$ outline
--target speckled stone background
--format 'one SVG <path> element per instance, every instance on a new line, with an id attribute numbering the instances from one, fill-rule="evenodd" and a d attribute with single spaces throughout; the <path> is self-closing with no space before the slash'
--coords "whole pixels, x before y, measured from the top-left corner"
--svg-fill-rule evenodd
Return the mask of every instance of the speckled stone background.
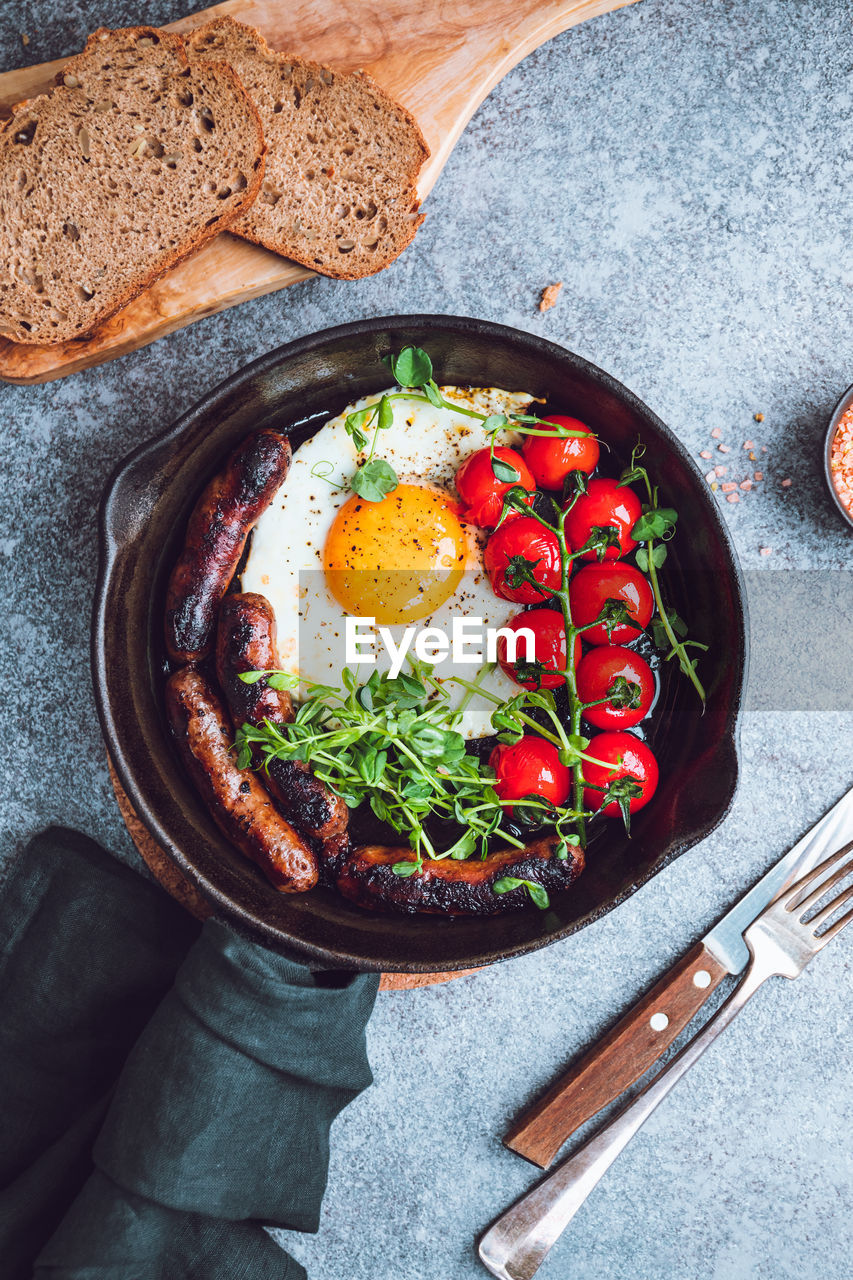
<path id="1" fill-rule="evenodd" d="M 133 860 L 110 789 L 89 686 L 87 629 L 96 562 L 96 508 L 104 480 L 125 452 L 161 429 L 219 380 L 276 344 L 340 321 L 387 313 L 430 311 L 483 316 L 546 335 L 602 365 L 638 393 L 696 451 L 716 449 L 715 427 L 732 452 L 712 457 L 739 480 L 757 468 L 765 480 L 723 509 L 747 570 L 849 568 L 853 541 L 822 489 L 821 436 L 834 401 L 853 378 L 853 102 L 851 0 L 643 0 L 560 36 L 525 60 L 489 97 L 464 134 L 432 196 L 416 243 L 391 270 L 356 285 L 317 280 L 215 317 L 109 366 L 39 388 L 1 388 L 3 472 L 3 829 L 8 857 L 49 821 L 75 824 Z M 381 997 L 369 1031 L 376 1085 L 335 1124 L 329 1193 L 318 1238 L 284 1237 L 315 1280 L 477 1280 L 474 1238 L 499 1211 L 535 1181 L 535 1171 L 499 1145 L 509 1118 L 672 962 L 760 872 L 853 782 L 853 718 L 848 711 L 749 711 L 742 733 L 742 786 L 725 825 L 612 915 L 560 946 L 443 987 Z M 544 1280 L 846 1280 L 853 1274 L 853 1095 L 851 1091 L 853 936 L 826 950 L 799 982 L 767 987 L 628 1148 L 542 1268 Z M 72 53 L 97 24 L 165 21 L 186 12 L 186 0 L 0 3 L 2 67 Z M 557 279 L 565 283 L 555 310 L 537 312 L 540 288 Z M 741 444 L 751 438 L 761 459 L 750 466 Z"/>

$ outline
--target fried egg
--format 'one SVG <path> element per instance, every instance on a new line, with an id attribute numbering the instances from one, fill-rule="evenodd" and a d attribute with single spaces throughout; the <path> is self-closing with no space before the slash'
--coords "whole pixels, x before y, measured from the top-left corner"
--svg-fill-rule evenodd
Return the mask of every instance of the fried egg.
<path id="1" fill-rule="evenodd" d="M 490 443 L 481 421 L 410 395 L 392 400 L 393 422 L 379 433 L 375 456 L 386 459 L 398 476 L 398 487 L 379 502 L 370 502 L 351 491 L 349 481 L 368 452 L 357 450 L 344 425 L 347 414 L 379 402 L 380 392 L 349 406 L 296 450 L 288 476 L 255 527 L 241 581 L 242 590 L 261 593 L 269 600 L 276 618 L 280 666 L 300 678 L 295 697 L 305 699 L 310 683 L 341 686 L 341 672 L 346 663 L 345 618 L 374 618 L 400 644 L 408 627 L 434 629 L 451 639 L 453 618 L 483 619 L 483 628 L 502 628 L 520 608 L 495 596 L 483 567 L 482 551 L 488 534 L 461 521 L 453 476 L 467 457 Z M 441 388 L 443 398 L 485 414 L 523 412 L 531 401 L 530 395 L 493 389 Z M 494 703 L 476 695 L 466 700 L 457 729 L 467 738 L 488 736 Z M 454 662 L 452 652 L 433 665 L 433 674 L 444 683 L 455 676 L 473 682 L 482 663 Z M 480 681 L 482 689 L 506 701 L 520 690 L 497 666 Z M 374 670 L 392 670 L 392 654 L 377 637 L 374 665 L 365 661 L 357 666 L 357 680 L 366 681 Z M 451 706 L 459 706 L 467 694 L 463 686 L 447 683 Z M 502 432 L 501 444 L 518 444 L 521 438 Z M 476 658 L 484 646 L 469 642 L 466 652 Z"/>

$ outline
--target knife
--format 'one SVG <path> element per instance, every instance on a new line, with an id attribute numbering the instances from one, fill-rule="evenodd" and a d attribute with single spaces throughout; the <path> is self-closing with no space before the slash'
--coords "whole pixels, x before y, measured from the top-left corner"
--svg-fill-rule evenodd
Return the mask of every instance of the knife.
<path id="1" fill-rule="evenodd" d="M 827 854 L 853 836 L 853 787 L 737 902 L 703 939 L 696 944 L 589 1050 L 551 1088 L 516 1120 L 502 1141 L 507 1148 L 546 1169 L 569 1135 L 637 1081 L 660 1058 L 726 977 L 742 972 L 749 958 L 742 932 L 779 892 L 817 864 Z"/>

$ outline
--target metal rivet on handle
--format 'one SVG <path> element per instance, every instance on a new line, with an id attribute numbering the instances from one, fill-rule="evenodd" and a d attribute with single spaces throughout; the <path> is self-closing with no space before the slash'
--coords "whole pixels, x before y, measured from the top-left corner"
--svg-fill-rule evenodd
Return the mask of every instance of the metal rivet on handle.
<path id="1" fill-rule="evenodd" d="M 665 1030 L 669 1023 L 669 1018 L 665 1013 L 657 1012 L 652 1015 L 650 1019 L 650 1025 L 653 1030 L 660 1031 Z"/>
<path id="2" fill-rule="evenodd" d="M 707 970 L 701 969 L 694 974 L 693 981 L 694 985 L 698 988 L 703 989 L 707 988 L 711 982 L 711 975 Z"/>

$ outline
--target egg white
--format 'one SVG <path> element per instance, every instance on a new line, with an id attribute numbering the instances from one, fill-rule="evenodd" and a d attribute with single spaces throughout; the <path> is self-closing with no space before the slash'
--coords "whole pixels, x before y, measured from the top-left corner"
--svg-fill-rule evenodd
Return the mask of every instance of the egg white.
<path id="1" fill-rule="evenodd" d="M 295 697 L 305 699 L 309 682 L 339 686 L 345 661 L 344 611 L 327 587 L 323 566 L 325 539 L 340 507 L 352 496 L 347 483 L 363 457 L 344 428 L 344 420 L 351 411 L 376 403 L 384 393 L 376 393 L 352 404 L 296 450 L 289 474 L 255 527 L 241 582 L 242 591 L 260 593 L 269 600 L 276 618 L 280 666 L 301 679 Z M 393 400 L 393 424 L 381 432 L 375 455 L 387 459 L 401 482 L 439 486 L 455 499 L 454 475 L 464 459 L 489 443 L 481 422 L 413 397 Z M 481 564 L 486 532 L 468 527 L 467 567 L 456 590 L 431 616 L 409 625 L 441 629 L 450 639 L 453 617 L 483 618 L 485 627 L 503 627 L 521 606 L 496 597 Z M 528 394 L 494 389 L 441 387 L 443 397 L 486 414 L 523 412 L 532 400 Z M 475 696 L 470 700 L 457 727 L 467 739 L 489 735 L 493 704 Z M 480 682 L 483 689 L 507 701 L 520 689 L 497 667 Z M 478 665 L 454 665 L 452 654 L 432 668 L 442 681 L 454 675 L 473 681 L 480 669 Z M 376 665 L 360 664 L 357 678 L 367 680 L 373 670 L 389 671 L 392 659 L 383 645 L 376 643 Z M 466 692 L 460 685 L 448 684 L 451 705 L 457 706 Z M 499 443 L 511 446 L 520 442 L 518 434 L 504 432 Z M 396 644 L 401 642 L 406 624 L 389 628 Z"/>

